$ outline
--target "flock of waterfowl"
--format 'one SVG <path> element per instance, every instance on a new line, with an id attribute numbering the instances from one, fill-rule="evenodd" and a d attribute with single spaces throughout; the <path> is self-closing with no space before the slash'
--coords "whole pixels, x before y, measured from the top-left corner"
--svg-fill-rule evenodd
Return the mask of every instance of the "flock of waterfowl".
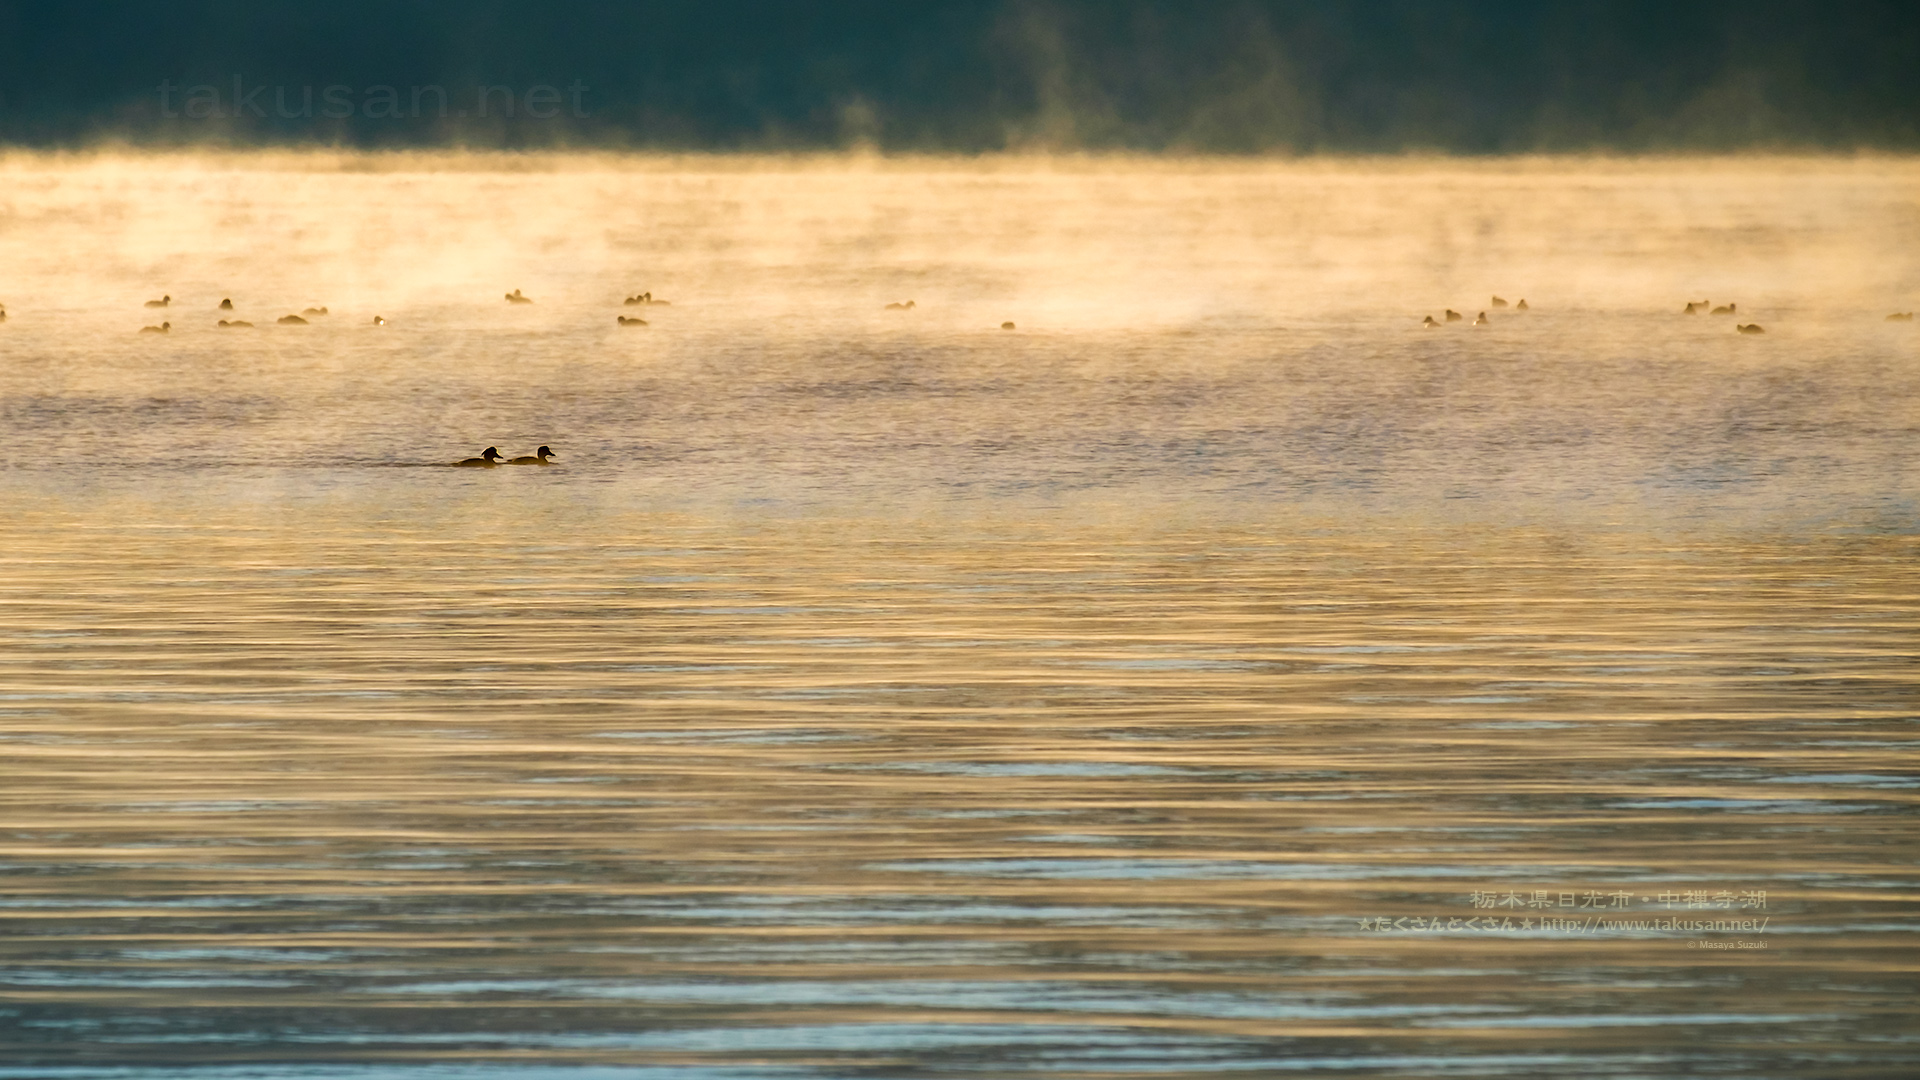
<path id="1" fill-rule="evenodd" d="M 501 465 L 551 465 L 554 455 L 549 446 L 541 445 L 534 454 L 508 459 L 502 458 L 497 447 L 488 447 L 478 456 L 451 463 L 454 467 L 491 468 Z M 330 313 L 326 306 L 307 307 L 297 314 L 284 315 L 275 320 L 277 325 L 290 326 L 310 325 L 313 319 L 327 317 Z M 650 290 L 626 297 L 622 302 L 625 307 L 671 306 L 671 301 L 654 297 Z M 503 295 L 509 305 L 530 305 L 536 302 L 519 288 Z M 215 323 L 219 329 L 250 329 L 255 325 L 247 320 L 221 318 Z M 172 309 L 175 299 L 167 293 L 158 299 L 145 301 L 143 306 L 148 309 Z M 173 329 L 170 320 L 156 325 L 143 326 L 138 333 L 168 334 Z M 616 317 L 618 325 L 625 327 L 648 326 L 647 320 L 622 314 Z M 917 307 L 914 300 L 885 304 L 887 311 L 907 311 Z M 215 311 L 233 312 L 237 309 L 231 298 L 222 298 Z M 388 320 L 376 314 L 372 319 L 373 326 L 385 326 Z M 1015 330 L 1015 323 L 1008 321 L 1001 324 L 1001 330 Z M 4 304 L 0 304 L 0 322 L 5 322 L 7 315 Z"/>
<path id="2" fill-rule="evenodd" d="M 1708 300 L 1686 302 L 1682 312 L 1687 315 L 1736 316 L 1736 332 L 1749 335 L 1766 333 L 1758 323 L 1737 323 L 1737 303 L 1715 306 Z M 297 314 L 287 314 L 276 319 L 277 325 L 309 325 L 312 319 L 330 315 L 327 306 L 307 308 Z M 1442 320 L 1429 315 L 1423 318 L 1422 325 L 1428 328 L 1438 328 L 1450 323 L 1465 321 L 1463 313 L 1449 308 L 1444 310 Z M 650 291 L 625 297 L 623 306 L 672 306 L 670 301 L 655 298 Z M 1531 310 L 1524 297 L 1512 305 L 1496 294 L 1490 299 L 1489 310 L 1510 308 L 1517 313 Z M 503 296 L 510 305 L 530 305 L 536 302 L 517 288 Z M 225 329 L 254 327 L 253 323 L 238 319 L 219 319 L 215 326 Z M 143 303 L 147 309 L 167 309 L 173 306 L 171 294 Z M 650 325 L 647 320 L 622 314 L 616 316 L 617 324 L 626 327 Z M 913 299 L 884 304 L 886 311 L 910 311 L 917 306 Z M 171 331 L 170 320 L 142 327 L 139 333 L 167 333 Z M 1914 311 L 1891 313 L 1884 318 L 1886 322 L 1914 322 Z M 1474 326 L 1493 325 L 1485 309 L 1471 321 Z M 223 298 L 217 306 L 220 311 L 235 311 L 232 298 Z M 374 315 L 371 323 L 379 327 L 387 324 L 385 317 Z M 1016 330 L 1016 323 L 1008 321 L 999 325 L 1002 330 Z M 0 324 L 8 320 L 4 304 L 0 302 Z"/>
<path id="3" fill-rule="evenodd" d="M 312 319 L 329 316 L 329 309 L 324 306 L 307 308 L 296 314 L 283 315 L 274 321 L 278 325 L 293 326 L 310 325 Z M 654 297 L 650 290 L 626 297 L 622 306 L 672 306 L 670 301 Z M 255 324 L 247 320 L 220 318 L 215 325 L 222 329 L 252 329 Z M 531 305 L 536 302 L 517 288 L 503 296 L 510 305 Z M 145 301 L 143 306 L 148 309 L 171 309 L 175 302 L 169 293 L 158 299 Z M 622 314 L 616 316 L 617 324 L 624 327 L 642 327 L 650 325 L 646 319 Z M 159 324 L 140 327 L 139 333 L 167 334 L 173 329 L 170 320 Z M 887 303 L 883 309 L 888 311 L 911 311 L 917 306 L 913 299 Z M 223 298 L 216 307 L 217 311 L 229 312 L 237 310 L 231 298 Z M 374 326 L 385 326 L 389 320 L 376 314 L 371 321 Z M 1007 321 L 999 325 L 1002 330 L 1016 330 L 1015 322 Z M 4 304 L 0 304 L 0 323 L 6 322 L 7 316 Z M 1447 317 L 1452 321 L 1461 317 L 1450 310 Z M 1496 297 L 1494 307 L 1505 306 L 1505 302 Z M 1518 306 L 1523 310 L 1527 307 L 1523 299 Z M 1438 325 L 1429 318 L 1428 325 Z"/>
<path id="4" fill-rule="evenodd" d="M 280 325 L 309 325 L 311 319 L 330 315 L 327 306 L 305 308 L 301 313 L 282 316 L 275 321 Z M 250 329 L 255 325 L 247 320 L 222 318 L 217 321 L 216 326 L 222 329 Z M 170 309 L 173 305 L 173 298 L 168 294 L 159 299 L 146 301 L 143 306 L 149 309 Z M 140 328 L 139 333 L 169 333 L 172 329 L 170 320 L 157 325 L 150 325 Z M 215 309 L 219 311 L 235 311 L 235 306 L 231 298 L 223 298 Z M 376 315 L 373 319 L 374 325 L 385 325 L 386 319 Z M 4 321 L 4 311 L 0 309 L 0 321 Z"/>
<path id="5" fill-rule="evenodd" d="M 1682 313 L 1689 316 L 1704 313 L 1714 316 L 1736 316 L 1735 331 L 1744 335 L 1759 335 L 1767 332 L 1757 323 L 1738 323 L 1737 302 L 1714 307 L 1710 300 L 1687 301 Z M 1445 309 L 1442 321 L 1430 315 L 1424 316 L 1422 325 L 1427 328 L 1439 328 L 1448 323 L 1464 321 L 1464 315 L 1452 309 Z M 1884 322 L 1910 322 L 1914 320 L 1914 312 L 1888 314 Z M 1493 323 L 1483 309 L 1472 322 L 1473 326 L 1488 326 Z M 1508 308 L 1508 302 L 1496 294 L 1491 299 L 1490 308 Z M 1515 312 L 1528 311 L 1529 306 L 1524 298 L 1513 305 Z"/>
<path id="6" fill-rule="evenodd" d="M 509 459 L 502 458 L 497 447 L 487 447 L 481 455 L 451 463 L 457 467 L 493 468 L 502 465 L 552 465 L 553 451 L 543 444 L 533 454 Z M 1714 307 L 1709 300 L 1687 301 L 1682 313 L 1687 315 L 1734 316 L 1736 332 L 1746 335 L 1764 334 L 1765 330 L 1757 323 L 1739 324 L 1736 302 Z M 330 315 L 327 307 L 318 305 L 276 319 L 278 325 L 309 325 L 311 320 Z M 625 297 L 623 306 L 670 306 L 670 301 L 655 298 L 649 291 Z M 1438 328 L 1450 323 L 1465 321 L 1464 314 L 1447 308 L 1440 321 L 1429 315 L 1423 318 L 1423 327 Z M 1524 298 L 1511 305 L 1502 296 L 1491 296 L 1490 309 L 1510 308 L 1516 313 L 1530 311 L 1529 305 Z M 503 296 L 510 305 L 530 305 L 535 301 L 517 288 Z M 143 303 L 147 309 L 170 309 L 174 302 L 171 294 Z M 222 318 L 215 325 L 224 329 L 254 327 L 246 320 Z M 917 306 L 913 299 L 885 304 L 884 311 L 910 311 Z M 621 314 L 616 317 L 619 326 L 649 326 L 646 320 Z M 158 325 L 143 326 L 139 332 L 164 334 L 171 332 L 171 321 L 164 321 Z M 1888 322 L 1913 322 L 1914 312 L 1891 313 L 1884 318 Z M 1491 326 L 1487 311 L 1482 310 L 1471 323 L 1475 326 Z M 232 298 L 223 298 L 215 309 L 221 311 L 235 311 Z M 372 319 L 373 326 L 385 326 L 388 320 L 376 314 Z M 0 324 L 8 320 L 5 305 L 0 302 Z M 1000 325 L 1001 330 L 1016 330 L 1015 322 L 1007 321 Z"/>
<path id="7" fill-rule="evenodd" d="M 312 319 L 329 315 L 327 306 L 308 307 L 297 314 L 287 314 L 275 320 L 277 325 L 309 325 Z M 654 298 L 650 291 L 627 297 L 623 302 L 625 306 L 670 306 L 670 301 Z M 531 305 L 535 301 L 517 288 L 503 296 L 507 303 L 515 305 Z M 246 320 L 222 318 L 215 325 L 221 329 L 253 328 L 254 324 Z M 173 307 L 173 298 L 168 294 L 158 299 L 145 301 L 144 307 L 150 309 L 167 309 Z M 170 321 L 164 321 L 160 324 L 141 327 L 139 333 L 169 333 L 172 329 Z M 623 326 L 649 326 L 645 319 L 620 315 L 617 322 Z M 231 298 L 223 298 L 215 309 L 219 311 L 235 311 L 235 306 Z M 389 320 L 376 314 L 372 319 L 373 326 L 385 326 Z M 4 306 L 0 304 L 0 322 L 4 322 L 6 317 Z M 913 306 L 910 300 L 904 307 Z"/>
<path id="8" fill-rule="evenodd" d="M 1444 321 L 1434 319 L 1430 314 L 1423 319 L 1423 326 L 1430 328 L 1440 327 L 1445 324 L 1464 320 L 1464 315 L 1450 308 L 1445 310 L 1443 315 Z M 1509 308 L 1509 303 L 1503 298 L 1497 295 L 1491 297 L 1490 308 L 1494 309 Z M 1492 325 L 1487 313 L 1483 309 L 1473 321 L 1473 325 L 1478 326 Z M 1521 298 L 1512 308 L 1517 312 L 1524 312 L 1530 310 L 1527 300 Z"/>

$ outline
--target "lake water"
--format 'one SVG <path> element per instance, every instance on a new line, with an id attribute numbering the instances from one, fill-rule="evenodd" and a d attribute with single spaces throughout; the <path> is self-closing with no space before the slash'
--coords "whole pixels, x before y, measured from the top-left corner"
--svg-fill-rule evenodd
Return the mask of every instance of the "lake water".
<path id="1" fill-rule="evenodd" d="M 1920 305 L 1920 163 L 1896 160 L 1242 162 L 259 155 L 0 158 L 0 951 L 0 1078 L 645 1078 L 1370 1076 L 1903 1077 L 1920 1073 L 1915 895 L 1920 768 L 1920 325 L 1883 320 Z M 554 467 L 444 468 L 493 444 L 513 457 L 548 443 Z M 1738 304 L 1735 317 L 1680 314 L 1699 299 Z"/>

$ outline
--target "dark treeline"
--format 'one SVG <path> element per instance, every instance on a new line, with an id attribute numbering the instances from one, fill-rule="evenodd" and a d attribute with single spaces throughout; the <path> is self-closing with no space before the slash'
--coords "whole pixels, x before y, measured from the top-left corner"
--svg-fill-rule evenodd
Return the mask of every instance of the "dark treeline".
<path id="1" fill-rule="evenodd" d="M 178 3 L 26 3 L 0 2 L 0 142 L 63 147 L 109 139 L 144 144 L 339 144 L 355 146 L 601 146 L 670 149 L 814 149 L 869 145 L 892 151 L 986 151 L 1006 149 L 1287 152 L 1819 149 L 1920 149 L 1920 5 L 1907 0 L 1665 0 L 1564 0 L 1560 2 L 1349 0 L 967 0 L 915 3 L 726 0 L 565 4 L 367 0 L 294 5 L 191 0 Z"/>

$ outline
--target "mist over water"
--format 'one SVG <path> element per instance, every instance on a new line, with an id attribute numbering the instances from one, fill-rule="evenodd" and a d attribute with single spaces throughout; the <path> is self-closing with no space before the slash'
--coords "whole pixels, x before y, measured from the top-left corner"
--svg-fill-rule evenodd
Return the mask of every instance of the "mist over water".
<path id="1" fill-rule="evenodd" d="M 160 1075 L 830 1077 L 850 1075 L 1905 1076 L 1920 1063 L 1911 1028 L 1920 496 L 1920 330 L 1884 317 L 1920 306 L 1920 167 L 1907 159 L 1111 160 L 258 154 L 0 158 L 0 846 L 0 1077 Z M 555 466 L 447 469 L 489 445 L 515 457 L 547 443 Z M 1705 298 L 1736 316 L 1681 314 Z"/>

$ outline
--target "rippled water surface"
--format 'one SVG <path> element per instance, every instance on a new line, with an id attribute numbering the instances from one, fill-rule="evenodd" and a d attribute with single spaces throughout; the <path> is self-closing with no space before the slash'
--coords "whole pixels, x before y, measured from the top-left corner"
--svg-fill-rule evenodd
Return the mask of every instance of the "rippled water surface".
<path id="1" fill-rule="evenodd" d="M 1885 322 L 1920 299 L 1920 167 L 1895 161 L 1266 164 L 378 158 L 308 156 L 0 161 L 0 881 L 0 1077 L 655 1078 L 1293 1076 L 1907 1077 L 1920 1072 L 1913 1011 L 1920 654 L 1920 324 Z M 443 468 L 492 444 L 514 456 L 550 444 L 554 467 Z M 1736 318 L 1680 315 L 1709 297 Z"/>

